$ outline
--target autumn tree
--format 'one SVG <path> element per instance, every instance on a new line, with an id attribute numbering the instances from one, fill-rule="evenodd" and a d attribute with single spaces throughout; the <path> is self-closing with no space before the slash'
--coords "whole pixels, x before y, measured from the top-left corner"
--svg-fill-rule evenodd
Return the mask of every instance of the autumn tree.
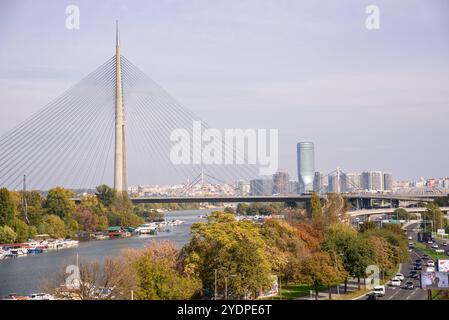
<path id="1" fill-rule="evenodd" d="M 297 229 L 291 226 L 283 220 L 269 219 L 264 221 L 261 227 L 261 233 L 267 245 L 268 253 L 272 262 L 273 271 L 280 274 L 281 278 L 280 281 L 285 280 L 287 284 L 291 280 L 296 280 L 299 273 L 300 261 L 306 256 L 310 254 L 310 250 L 307 246 L 306 242 L 298 236 Z"/>
<path id="2" fill-rule="evenodd" d="M 337 257 L 333 259 L 328 252 L 317 252 L 304 259 L 300 269 L 301 279 L 303 283 L 311 284 L 315 290 L 315 299 L 318 299 L 319 291 L 321 286 L 325 286 L 329 288 L 333 285 L 337 284 L 342 281 L 347 277 L 341 262 Z M 330 290 L 329 291 L 329 298 L 331 298 Z"/>

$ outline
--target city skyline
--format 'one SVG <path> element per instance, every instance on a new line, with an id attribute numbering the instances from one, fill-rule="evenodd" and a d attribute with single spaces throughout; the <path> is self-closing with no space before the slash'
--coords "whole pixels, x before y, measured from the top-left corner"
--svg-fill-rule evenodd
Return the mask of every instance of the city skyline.
<path id="1" fill-rule="evenodd" d="M 0 109 L 0 124 L 3 134 L 36 111 L 112 54 L 111 45 L 114 35 L 111 29 L 116 18 L 121 19 L 125 45 L 124 53 L 128 55 L 186 106 L 217 127 L 274 127 L 280 129 L 279 166 L 288 170 L 293 175 L 296 166 L 295 145 L 297 141 L 310 140 L 315 142 L 316 168 L 328 173 L 338 166 L 360 172 L 374 167 L 393 172 L 398 180 L 405 180 L 420 177 L 443 177 L 447 175 L 446 159 L 449 151 L 442 146 L 448 130 L 444 120 L 448 114 L 448 46 L 444 39 L 447 22 L 438 10 L 446 8 L 448 3 L 437 1 L 433 7 L 422 7 L 417 0 L 408 4 L 407 16 L 402 15 L 403 7 L 380 0 L 378 4 L 382 11 L 382 28 L 376 31 L 369 31 L 364 27 L 365 7 L 355 2 L 343 8 L 323 0 L 323 9 L 287 1 L 284 6 L 275 6 L 268 0 L 258 7 L 252 0 L 243 4 L 231 3 L 225 12 L 218 10 L 219 4 L 175 6 L 164 2 L 142 3 L 140 13 L 119 0 L 111 7 L 100 1 L 86 9 L 86 1 L 73 1 L 81 8 L 81 30 L 70 31 L 65 28 L 65 4 L 51 4 L 36 8 L 26 1 L 19 2 L 5 1 L 1 5 L 2 31 L 0 35 L 1 78 L 0 97 L 6 105 L 14 105 L 14 114 L 7 108 Z M 269 47 L 267 38 L 284 49 L 263 50 Z M 399 48 L 413 52 L 406 57 L 396 54 Z M 418 41 L 427 44 L 418 51 L 412 50 Z M 170 23 L 165 18 L 169 13 L 180 20 Z M 425 121 L 432 123 L 432 131 L 422 127 Z M 272 17 L 265 14 L 266 8 L 272 8 Z M 41 12 L 45 11 L 46 21 L 40 21 Z M 267 66 L 264 73 L 259 72 L 259 65 Z M 333 52 L 332 57 L 323 53 L 325 49 Z M 317 93 L 326 90 L 328 99 Z M 280 112 L 270 112 L 274 104 Z M 402 37 L 406 29 L 412 36 Z M 242 32 L 241 24 L 248 27 L 246 32 Z M 83 57 L 89 49 L 89 60 Z M 314 19 L 307 19 L 306 14 L 313 15 Z M 328 20 L 327 10 L 333 10 Z M 34 53 L 31 57 L 27 54 L 31 49 Z M 420 146 L 420 152 L 416 153 L 416 145 Z M 59 43 L 56 49 L 51 41 Z M 28 28 L 38 24 L 39 28 Z"/>

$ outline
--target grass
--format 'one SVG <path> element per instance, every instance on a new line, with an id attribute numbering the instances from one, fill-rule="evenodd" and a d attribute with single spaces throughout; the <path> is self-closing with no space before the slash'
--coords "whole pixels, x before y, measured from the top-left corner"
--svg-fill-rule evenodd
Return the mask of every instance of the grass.
<path id="1" fill-rule="evenodd" d="M 415 248 L 428 255 L 434 260 L 441 258 L 443 259 L 446 258 L 444 253 L 436 253 L 434 249 L 428 248 L 426 244 L 417 242 L 416 244 L 415 242 Z"/>
<path id="2" fill-rule="evenodd" d="M 283 285 L 280 290 L 281 294 L 282 295 L 278 295 L 271 297 L 264 298 L 264 300 L 280 300 L 281 298 L 284 300 L 292 300 L 303 297 L 310 296 L 310 290 L 314 291 L 314 287 L 309 285 L 301 284 L 291 284 L 287 285 Z M 325 287 L 320 287 L 320 291 L 328 289 Z"/>

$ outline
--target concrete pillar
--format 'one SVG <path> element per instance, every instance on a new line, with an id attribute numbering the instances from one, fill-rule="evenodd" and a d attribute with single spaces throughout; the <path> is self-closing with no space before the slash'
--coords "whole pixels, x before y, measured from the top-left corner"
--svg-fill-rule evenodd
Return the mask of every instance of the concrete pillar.
<path id="1" fill-rule="evenodd" d="M 114 187 L 118 192 L 127 191 L 126 154 L 125 149 L 125 139 L 124 110 L 122 90 L 121 56 L 120 53 L 120 42 L 118 20 L 116 23 L 116 85 L 115 108 L 115 144 L 114 179 Z"/>

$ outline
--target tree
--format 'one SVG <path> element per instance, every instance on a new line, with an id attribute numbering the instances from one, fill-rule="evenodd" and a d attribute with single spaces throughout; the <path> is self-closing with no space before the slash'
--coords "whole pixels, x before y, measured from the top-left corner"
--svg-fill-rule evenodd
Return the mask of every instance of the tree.
<path id="1" fill-rule="evenodd" d="M 55 238 L 61 238 L 65 237 L 66 233 L 66 227 L 64 222 L 59 216 L 55 215 L 46 215 L 41 224 L 38 228 L 38 232 L 41 233 L 45 233 L 50 235 L 50 237 Z"/>
<path id="2" fill-rule="evenodd" d="M 301 280 L 305 283 L 313 285 L 315 292 L 315 298 L 317 301 L 319 292 L 321 286 L 327 286 L 329 289 L 331 285 L 334 285 L 344 280 L 347 276 L 339 259 L 337 258 L 333 259 L 328 252 L 316 252 L 305 259 L 301 266 L 300 270 Z"/>
<path id="3" fill-rule="evenodd" d="M 165 241 L 158 243 L 154 243 L 137 253 L 128 252 L 126 256 L 130 257 L 131 265 L 135 270 L 137 278 L 137 286 L 136 297 L 139 299 L 149 300 L 160 299 L 168 300 L 185 299 L 190 299 L 198 295 L 201 289 L 201 283 L 199 279 L 195 277 L 190 277 L 183 273 L 178 266 L 179 256 L 179 252 L 171 242 Z"/>
<path id="4" fill-rule="evenodd" d="M 17 236 L 13 229 L 11 227 L 4 225 L 6 226 L 0 226 L 0 243 L 6 244 L 10 244 L 15 242 Z"/>
<path id="5" fill-rule="evenodd" d="M 99 186 L 95 189 L 97 190 L 96 195 L 101 204 L 106 207 L 110 207 L 114 202 L 117 195 L 116 191 L 108 186 L 103 184 Z"/>
<path id="6" fill-rule="evenodd" d="M 16 215 L 16 206 L 13 200 L 9 191 L 5 188 L 1 188 L 0 191 L 0 226 L 9 225 L 12 223 Z"/>
<path id="7" fill-rule="evenodd" d="M 439 204 L 433 203 L 428 203 L 426 207 L 426 211 L 422 214 L 422 219 L 432 223 L 433 229 L 432 231 L 436 232 L 438 228 L 439 229 L 444 228 L 447 224 L 447 220 L 445 219 L 443 214 L 441 210 L 438 205 Z"/>
<path id="8" fill-rule="evenodd" d="M 65 266 L 50 278 L 44 280 L 43 285 L 44 290 L 61 299 L 90 300 L 95 300 L 130 299 L 131 295 L 131 291 L 136 289 L 135 285 L 134 272 L 127 262 L 119 256 L 115 258 L 105 258 L 103 263 L 95 260 L 91 261 L 81 259 L 77 264 L 74 260 L 71 265 L 72 267 L 76 265 L 77 269 L 66 269 L 70 266 Z"/>
<path id="9" fill-rule="evenodd" d="M 326 201 L 323 210 L 327 225 L 335 224 L 336 223 L 343 222 L 347 221 L 347 217 L 346 213 L 348 210 L 349 205 L 348 201 L 339 194 L 335 193 L 328 193 Z"/>
<path id="10" fill-rule="evenodd" d="M 384 272 L 394 267 L 395 263 L 394 254 L 393 250 L 390 244 L 384 239 L 378 236 L 370 235 L 368 239 L 375 253 L 376 259 L 376 264 L 379 268 L 381 273 L 381 278 L 383 278 Z"/>
<path id="11" fill-rule="evenodd" d="M 350 226 L 339 224 L 330 226 L 325 239 L 322 243 L 321 246 L 324 251 L 334 252 L 342 258 L 343 265 L 348 274 L 357 277 L 359 286 L 360 289 L 360 278 L 366 276 L 366 269 L 368 265 L 375 262 L 375 252 L 366 239 L 360 238 L 355 230 Z M 345 279 L 345 293 L 347 290 L 347 279 Z"/>
<path id="12" fill-rule="evenodd" d="M 75 204 L 70 198 L 74 195 L 72 191 L 59 187 L 55 187 L 57 188 L 50 189 L 46 198 L 45 204 L 45 208 L 48 214 L 57 216 L 64 219 L 71 217 L 75 210 Z"/>
<path id="13" fill-rule="evenodd" d="M 16 237 L 15 241 L 18 242 L 24 242 L 31 238 L 33 238 L 37 231 L 35 227 L 33 226 L 28 226 L 24 221 L 17 218 L 16 217 L 11 224 L 11 226 L 13 229 L 16 235 Z"/>
<path id="14" fill-rule="evenodd" d="M 224 212 L 226 213 L 235 214 L 235 212 L 233 208 L 231 207 L 225 207 Z"/>
<path id="15" fill-rule="evenodd" d="M 261 227 L 261 233 L 267 245 L 268 253 L 272 262 L 272 269 L 281 276 L 280 281 L 285 280 L 287 284 L 291 280 L 297 279 L 300 263 L 304 257 L 310 254 L 310 250 L 307 246 L 306 242 L 298 236 L 296 229 L 283 220 L 269 219 L 264 221 Z"/>
<path id="16" fill-rule="evenodd" d="M 321 205 L 321 201 L 320 198 L 317 193 L 313 193 L 311 197 L 311 210 L 310 208 L 311 216 L 312 224 L 313 224 L 315 228 L 322 230 L 325 226 L 325 222 L 323 212 Z"/>
<path id="17" fill-rule="evenodd" d="M 233 297 L 239 298 L 256 297 L 259 291 L 270 287 L 271 264 L 268 258 L 266 245 L 260 231 L 260 226 L 249 221 L 237 221 L 234 215 L 216 211 L 209 216 L 207 222 L 200 222 L 192 225 L 192 237 L 189 243 L 184 247 L 183 251 L 186 257 L 185 264 L 186 271 L 201 278 L 206 295 L 210 296 L 215 290 L 215 282 L 218 292 L 223 292 L 227 281 L 228 291 Z"/>

